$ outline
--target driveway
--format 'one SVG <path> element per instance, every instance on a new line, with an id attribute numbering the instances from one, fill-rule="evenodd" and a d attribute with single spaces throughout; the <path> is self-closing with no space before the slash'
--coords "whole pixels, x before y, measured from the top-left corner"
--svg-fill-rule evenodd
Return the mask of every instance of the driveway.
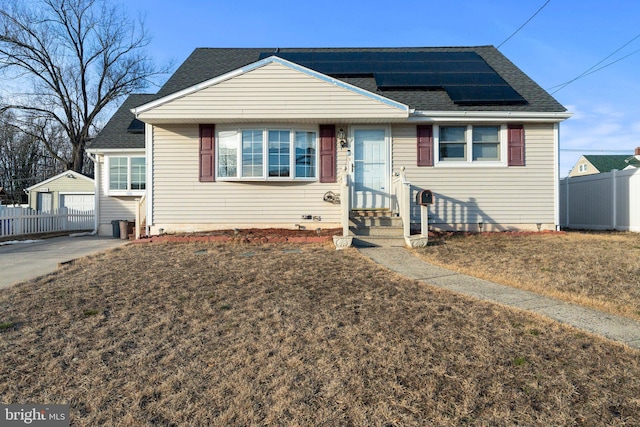
<path id="1" fill-rule="evenodd" d="M 57 269 L 59 263 L 68 261 L 126 244 L 128 240 L 91 236 L 72 237 L 64 236 L 40 240 L 32 243 L 23 243 L 4 245 L 0 246 L 0 289 L 8 287 L 16 283 L 24 281 L 53 272 Z"/>

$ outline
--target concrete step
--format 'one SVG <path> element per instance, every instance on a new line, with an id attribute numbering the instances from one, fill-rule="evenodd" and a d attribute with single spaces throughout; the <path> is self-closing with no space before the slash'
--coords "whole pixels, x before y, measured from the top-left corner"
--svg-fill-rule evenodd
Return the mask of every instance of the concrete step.
<path id="1" fill-rule="evenodd" d="M 357 217 L 392 217 L 392 211 L 385 209 L 366 209 L 362 210 L 350 210 L 350 218 Z"/>
<path id="2" fill-rule="evenodd" d="M 406 245 L 404 238 L 395 236 L 354 236 L 352 243 L 354 247 L 405 247 Z"/>
<path id="3" fill-rule="evenodd" d="M 380 236 L 403 237 L 403 226 L 385 226 L 363 227 L 356 227 L 350 226 L 349 228 L 350 234 L 353 234 L 355 236 Z"/>
<path id="4" fill-rule="evenodd" d="M 369 227 L 390 226 L 401 227 L 403 223 L 402 222 L 401 218 L 397 217 L 385 216 L 352 216 L 349 221 L 351 226 L 358 227 Z"/>

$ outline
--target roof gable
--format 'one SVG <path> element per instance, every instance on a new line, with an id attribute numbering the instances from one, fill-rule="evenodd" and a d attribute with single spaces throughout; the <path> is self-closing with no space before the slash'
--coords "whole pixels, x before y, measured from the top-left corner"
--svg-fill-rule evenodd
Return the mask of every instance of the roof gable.
<path id="1" fill-rule="evenodd" d="M 28 191 L 30 191 L 36 188 L 50 183 L 61 178 L 66 177 L 76 179 L 82 179 L 92 183 L 95 181 L 93 179 L 77 172 L 70 170 L 58 174 L 45 180 L 35 184 L 25 189 Z"/>
<path id="2" fill-rule="evenodd" d="M 153 101 L 133 109 L 133 113 L 140 119 L 149 123 L 182 122 L 198 123 L 211 120 L 220 123 L 226 121 L 260 121 L 277 119 L 314 121 L 355 119 L 396 118 L 406 119 L 409 114 L 408 106 L 342 81 L 275 56 L 271 56 L 261 60 Z M 207 105 L 199 109 L 198 105 Z"/>

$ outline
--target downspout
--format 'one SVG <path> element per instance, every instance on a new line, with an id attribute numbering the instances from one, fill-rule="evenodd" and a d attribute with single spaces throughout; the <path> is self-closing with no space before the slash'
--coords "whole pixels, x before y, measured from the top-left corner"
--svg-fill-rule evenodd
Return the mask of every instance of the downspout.
<path id="1" fill-rule="evenodd" d="M 560 158 L 559 154 L 560 144 L 560 130 L 559 123 L 553 123 L 554 137 L 554 155 L 555 159 L 554 178 L 554 216 L 555 230 L 558 231 L 561 229 L 560 224 Z M 568 180 L 567 182 L 567 192 L 568 190 Z"/>
<path id="2" fill-rule="evenodd" d="M 91 155 L 90 153 L 86 152 L 87 157 L 94 163 L 94 230 L 89 234 L 93 236 L 98 233 L 98 227 L 99 221 L 98 223 L 99 202 L 100 198 L 99 189 L 98 183 L 100 174 L 99 173 L 99 163 L 96 158 Z"/>

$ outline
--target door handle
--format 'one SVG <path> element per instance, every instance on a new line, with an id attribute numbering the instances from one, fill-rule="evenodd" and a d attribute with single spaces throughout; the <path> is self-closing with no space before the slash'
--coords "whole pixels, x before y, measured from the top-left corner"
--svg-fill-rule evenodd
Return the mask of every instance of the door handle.
<path id="1" fill-rule="evenodd" d="M 351 171 L 353 174 L 354 170 L 354 163 L 351 163 Z"/>

